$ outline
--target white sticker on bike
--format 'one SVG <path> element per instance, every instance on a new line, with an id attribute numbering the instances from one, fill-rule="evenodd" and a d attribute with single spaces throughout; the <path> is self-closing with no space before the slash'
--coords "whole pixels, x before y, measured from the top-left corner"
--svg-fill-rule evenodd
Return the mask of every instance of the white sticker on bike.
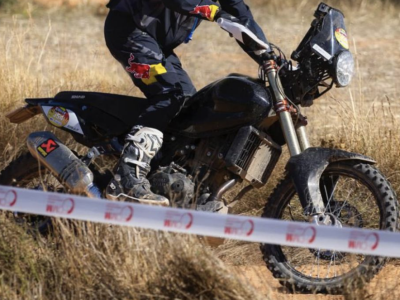
<path id="1" fill-rule="evenodd" d="M 72 110 L 67 109 L 60 106 L 42 106 L 43 111 L 50 123 L 55 126 L 61 128 L 65 128 L 78 133 L 83 134 L 83 132 L 76 115 Z"/>
<path id="2" fill-rule="evenodd" d="M 331 55 L 318 45 L 319 44 L 314 44 L 312 47 L 315 51 L 326 59 L 329 60 L 332 58 L 332 55 Z"/>

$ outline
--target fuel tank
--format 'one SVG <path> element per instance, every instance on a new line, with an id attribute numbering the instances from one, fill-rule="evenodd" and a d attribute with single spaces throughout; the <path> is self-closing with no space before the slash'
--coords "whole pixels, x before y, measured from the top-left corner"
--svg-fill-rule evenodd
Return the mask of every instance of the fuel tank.
<path id="1" fill-rule="evenodd" d="M 173 119 L 169 127 L 169 131 L 179 133 L 187 136 L 194 137 L 217 135 L 248 125 L 256 125 L 262 121 L 268 114 L 272 107 L 272 103 L 270 94 L 262 81 L 238 74 L 232 74 L 207 86 L 194 95 L 186 102 L 184 107 L 177 117 Z"/>

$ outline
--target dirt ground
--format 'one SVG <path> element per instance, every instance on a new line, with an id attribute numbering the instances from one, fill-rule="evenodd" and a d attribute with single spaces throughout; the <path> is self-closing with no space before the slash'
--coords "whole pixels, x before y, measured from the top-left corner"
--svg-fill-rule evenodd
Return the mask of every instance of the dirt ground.
<path id="1" fill-rule="evenodd" d="M 269 299 L 275 299 L 318 300 L 327 299 L 331 300 L 348 299 L 400 299 L 400 290 L 398 287 L 400 272 L 400 261 L 396 259 L 389 259 L 383 268 L 364 288 L 357 291 L 353 298 L 346 297 L 342 295 L 306 294 L 292 294 L 287 288 L 283 287 L 267 268 L 262 258 L 258 243 L 253 243 L 230 240 L 226 240 L 215 238 L 206 238 L 207 244 L 211 246 L 220 259 L 230 266 L 230 269 L 258 292 L 264 295 Z"/>
<path id="2" fill-rule="evenodd" d="M 282 287 L 276 279 L 272 276 L 270 271 L 265 266 L 257 265 L 250 266 L 243 266 L 235 267 L 236 272 L 242 276 L 247 281 L 258 291 L 271 299 L 285 299 L 289 300 L 293 299 L 300 300 L 318 300 L 323 299 L 336 300 L 345 299 L 345 297 L 341 295 L 290 294 L 286 289 Z M 400 299 L 400 290 L 398 287 L 398 279 L 400 275 L 400 267 L 394 263 L 389 263 L 371 282 L 364 291 L 360 292 L 360 299 Z"/>

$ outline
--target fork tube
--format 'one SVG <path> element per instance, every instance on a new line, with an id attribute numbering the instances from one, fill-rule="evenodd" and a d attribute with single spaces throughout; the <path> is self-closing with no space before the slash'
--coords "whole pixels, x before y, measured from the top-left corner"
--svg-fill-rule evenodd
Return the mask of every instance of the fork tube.
<path id="1" fill-rule="evenodd" d="M 265 63 L 264 67 L 267 74 L 269 83 L 273 92 L 274 102 L 275 106 L 275 110 L 280 120 L 282 130 L 291 156 L 293 156 L 301 153 L 301 149 L 299 143 L 296 132 L 291 115 L 287 107 L 287 100 L 283 96 L 280 91 L 279 86 L 281 86 L 280 80 L 277 76 L 276 65 L 275 61 L 271 60 Z"/>
<path id="2" fill-rule="evenodd" d="M 301 125 L 296 128 L 297 137 L 300 145 L 301 151 L 303 151 L 312 146 L 310 144 L 309 142 L 306 130 L 306 126 L 305 125 Z"/>

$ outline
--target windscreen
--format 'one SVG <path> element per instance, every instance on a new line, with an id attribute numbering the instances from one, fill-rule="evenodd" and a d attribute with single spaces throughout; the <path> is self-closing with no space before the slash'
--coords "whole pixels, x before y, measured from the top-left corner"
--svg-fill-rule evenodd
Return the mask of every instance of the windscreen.
<path id="1" fill-rule="evenodd" d="M 349 48 L 348 40 L 344 22 L 344 17 L 341 12 L 334 9 L 330 9 L 323 19 L 322 23 L 320 28 L 313 38 L 311 39 L 310 43 L 312 50 L 327 60 L 332 59 L 337 53 Z"/>

